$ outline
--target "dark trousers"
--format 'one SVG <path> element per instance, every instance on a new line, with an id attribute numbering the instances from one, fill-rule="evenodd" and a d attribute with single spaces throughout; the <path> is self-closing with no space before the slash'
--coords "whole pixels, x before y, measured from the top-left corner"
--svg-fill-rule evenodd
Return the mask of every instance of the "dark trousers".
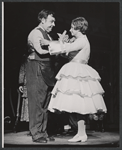
<path id="1" fill-rule="evenodd" d="M 26 73 L 27 85 L 28 104 L 29 106 L 29 128 L 32 135 L 33 140 L 35 140 L 41 137 L 45 137 L 46 139 L 47 135 L 48 137 L 46 129 L 47 127 L 47 121 L 48 117 L 47 106 L 48 106 L 51 94 L 50 93 L 50 87 L 48 87 L 45 83 L 41 74 L 40 73 L 40 67 L 38 61 L 32 60 L 27 63 Z"/>

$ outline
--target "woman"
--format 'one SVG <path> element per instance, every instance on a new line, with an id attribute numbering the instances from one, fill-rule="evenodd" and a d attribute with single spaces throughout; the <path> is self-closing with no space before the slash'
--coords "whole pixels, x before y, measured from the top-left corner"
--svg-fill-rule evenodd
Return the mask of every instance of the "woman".
<path id="1" fill-rule="evenodd" d="M 71 21 L 71 27 L 70 31 L 73 37 L 75 37 L 73 42 L 71 43 L 64 43 L 60 42 L 61 44 L 62 53 L 64 53 L 65 52 L 69 59 L 69 63 L 66 64 L 61 68 L 56 77 L 57 81 L 52 91 L 52 95 L 48 108 L 51 112 L 60 111 L 68 112 L 72 114 L 75 114 L 77 121 L 78 127 L 78 131 L 76 135 L 71 139 L 67 140 L 70 142 L 79 142 L 79 141 L 83 142 L 87 141 L 87 136 L 85 128 L 85 118 L 86 114 L 93 114 L 97 112 L 99 110 L 101 110 L 106 113 L 107 111 L 102 95 L 105 92 L 99 82 L 101 78 L 100 77 L 98 73 L 91 67 L 87 64 L 89 59 L 90 53 L 90 45 L 86 35 L 86 32 L 88 28 L 88 23 L 85 18 L 81 17 L 79 17 Z M 55 50 L 56 48 L 54 45 L 54 51 L 52 47 L 51 49 L 51 53 L 55 54 Z"/>
<path id="2" fill-rule="evenodd" d="M 28 107 L 28 99 L 27 94 L 26 79 L 26 65 L 28 61 L 26 54 L 23 57 L 22 62 L 20 67 L 18 80 L 19 86 L 17 90 L 18 94 L 18 98 L 17 107 L 16 119 L 14 127 L 13 131 L 14 130 L 16 133 L 18 130 L 18 125 L 19 121 L 25 122 L 29 122 L 29 118 Z M 21 99 L 22 101 L 22 106 L 21 103 Z M 20 110 L 21 108 L 21 112 Z"/>

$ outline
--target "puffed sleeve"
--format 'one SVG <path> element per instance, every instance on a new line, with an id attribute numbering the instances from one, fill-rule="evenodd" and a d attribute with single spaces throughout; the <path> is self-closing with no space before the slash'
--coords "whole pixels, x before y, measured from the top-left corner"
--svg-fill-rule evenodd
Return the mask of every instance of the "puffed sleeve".
<path id="1" fill-rule="evenodd" d="M 72 51 L 76 51 L 82 49 L 85 45 L 85 40 L 82 38 L 78 38 L 80 39 L 76 39 L 74 42 L 70 43 L 65 43 L 63 47 L 63 50 L 67 53 Z"/>

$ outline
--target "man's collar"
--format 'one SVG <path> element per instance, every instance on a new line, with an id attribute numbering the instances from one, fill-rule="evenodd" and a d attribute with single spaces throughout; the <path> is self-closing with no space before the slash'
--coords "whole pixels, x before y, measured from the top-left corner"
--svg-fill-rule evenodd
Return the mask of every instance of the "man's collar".
<path id="1" fill-rule="evenodd" d="M 38 27 L 39 27 L 44 31 L 46 32 L 43 27 L 39 24 Z"/>

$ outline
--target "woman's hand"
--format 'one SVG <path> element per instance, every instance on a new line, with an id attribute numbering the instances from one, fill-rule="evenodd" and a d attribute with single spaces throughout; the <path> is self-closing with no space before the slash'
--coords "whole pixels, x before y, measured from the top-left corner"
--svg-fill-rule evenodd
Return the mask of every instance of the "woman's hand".
<path id="1" fill-rule="evenodd" d="M 57 33 L 59 37 L 58 41 L 59 39 L 59 41 L 64 43 L 64 42 L 68 43 L 69 41 L 69 36 L 65 33 L 68 31 L 65 30 L 62 34 L 58 33 Z"/>
<path id="2" fill-rule="evenodd" d="M 64 42 L 68 43 L 69 41 L 69 36 L 67 35 L 65 35 L 62 40 L 63 43 L 66 43 Z"/>

